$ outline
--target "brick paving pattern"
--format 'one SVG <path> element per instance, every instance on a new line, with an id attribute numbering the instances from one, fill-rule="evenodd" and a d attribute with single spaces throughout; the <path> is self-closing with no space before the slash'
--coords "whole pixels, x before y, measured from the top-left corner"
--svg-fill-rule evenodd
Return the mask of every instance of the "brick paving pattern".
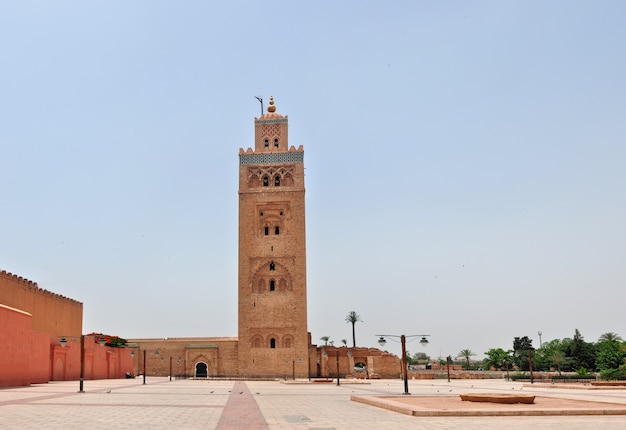
<path id="1" fill-rule="evenodd" d="M 255 400 L 247 386 L 244 382 L 236 382 L 231 390 L 231 394 L 224 408 L 216 429 L 221 430 L 243 429 L 250 430 L 266 430 L 269 428 Z"/>

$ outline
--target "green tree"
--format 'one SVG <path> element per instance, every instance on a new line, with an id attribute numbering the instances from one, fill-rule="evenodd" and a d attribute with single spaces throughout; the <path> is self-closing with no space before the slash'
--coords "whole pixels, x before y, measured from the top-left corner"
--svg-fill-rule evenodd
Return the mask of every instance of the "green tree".
<path id="1" fill-rule="evenodd" d="M 511 351 L 506 351 L 501 348 L 491 348 L 484 354 L 487 356 L 484 360 L 484 365 L 487 369 L 492 368 L 499 370 L 505 369 L 507 366 L 507 362 L 510 362 L 510 355 Z"/>
<path id="2" fill-rule="evenodd" d="M 623 340 L 620 336 L 615 333 L 611 332 L 608 332 L 601 335 L 598 341 L 600 343 L 607 341 L 613 341 L 622 342 Z"/>
<path id="3" fill-rule="evenodd" d="M 346 339 L 342 339 L 341 342 L 344 346 L 347 346 L 347 341 Z"/>
<path id="4" fill-rule="evenodd" d="M 329 336 L 323 336 L 319 339 L 325 342 L 324 345 L 325 346 L 329 345 L 328 344 L 328 342 L 330 338 Z"/>
<path id="5" fill-rule="evenodd" d="M 530 366 L 529 361 L 529 356 L 534 350 L 532 344 L 532 340 L 527 337 L 529 336 L 525 336 L 521 337 L 515 337 L 513 343 L 513 348 L 515 360 L 517 364 L 521 370 L 529 370 Z"/>
<path id="6" fill-rule="evenodd" d="M 412 355 L 407 350 L 407 363 L 410 365 L 423 363 L 427 363 L 430 361 L 430 357 L 425 353 L 421 352 L 418 352 Z"/>
<path id="7" fill-rule="evenodd" d="M 571 348 L 572 350 L 573 340 L 570 338 L 565 338 L 561 340 L 561 350 L 565 353 L 565 358 L 562 365 L 562 371 L 573 371 L 576 369 L 574 361 L 570 354 Z"/>
<path id="8" fill-rule="evenodd" d="M 465 358 L 466 362 L 466 367 L 468 371 L 470 368 L 470 357 L 476 355 L 476 354 L 469 349 L 464 349 L 459 352 L 458 356 L 461 357 Z"/>
<path id="9" fill-rule="evenodd" d="M 574 369 L 578 371 L 584 369 L 588 371 L 592 371 L 595 370 L 595 348 L 593 344 L 585 342 L 583 337 L 577 328 L 575 329 L 575 333 L 569 348 L 568 354 L 573 361 Z"/>
<path id="10" fill-rule="evenodd" d="M 354 311 L 350 311 L 348 315 L 346 316 L 345 321 L 352 324 L 353 347 L 356 347 L 355 336 L 355 324 L 358 322 L 362 322 L 360 315 Z"/>
<path id="11" fill-rule="evenodd" d="M 566 357 L 564 352 L 558 349 L 556 349 L 551 352 L 550 359 L 554 364 L 557 368 L 559 375 L 561 375 L 561 367 L 564 362 Z"/>
<path id="12" fill-rule="evenodd" d="M 418 352 L 414 354 L 413 353 L 412 359 L 418 362 L 426 362 L 430 361 L 430 356 L 423 352 Z"/>
<path id="13" fill-rule="evenodd" d="M 533 366 L 535 369 L 540 370 L 547 371 L 554 367 L 554 363 L 552 359 L 552 355 L 556 350 L 563 352 L 562 341 L 555 339 L 547 342 L 543 342 L 541 347 L 537 349 L 537 353 L 534 361 Z M 560 365 L 564 364 L 562 361 Z M 564 352 L 562 356 L 565 356 Z"/>
<path id="14" fill-rule="evenodd" d="M 612 369 L 617 369 L 624 364 L 625 353 L 619 341 L 615 340 L 605 340 L 598 343 L 597 352 L 597 368 L 600 372 Z"/>

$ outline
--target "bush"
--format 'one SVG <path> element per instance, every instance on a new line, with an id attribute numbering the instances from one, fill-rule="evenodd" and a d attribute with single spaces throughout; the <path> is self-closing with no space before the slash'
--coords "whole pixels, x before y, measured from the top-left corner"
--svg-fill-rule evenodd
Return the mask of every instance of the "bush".
<path id="1" fill-rule="evenodd" d="M 565 375 L 553 375 L 547 378 L 553 380 L 595 380 L 596 378 L 594 374 L 583 374 L 585 375 L 577 374 L 569 374 Z M 510 376 L 510 379 L 514 381 L 521 380 L 530 380 L 530 373 L 515 373 Z M 541 380 L 541 377 L 535 376 L 535 380 Z"/>
<path id="2" fill-rule="evenodd" d="M 522 373 L 518 373 L 520 372 L 513 374 L 510 375 L 510 379 L 513 381 L 530 379 L 530 374 Z"/>
<path id="3" fill-rule="evenodd" d="M 585 375 L 577 374 L 572 374 L 570 375 L 556 375 L 552 376 L 553 381 L 554 380 L 567 380 L 576 379 L 574 380 L 585 379 L 594 380 L 596 379 L 595 375 L 591 374 L 583 374 Z"/>
<path id="4" fill-rule="evenodd" d="M 613 380 L 621 380 L 626 379 L 626 365 L 622 365 L 617 369 L 607 369 L 600 372 L 601 379 L 606 381 Z"/>

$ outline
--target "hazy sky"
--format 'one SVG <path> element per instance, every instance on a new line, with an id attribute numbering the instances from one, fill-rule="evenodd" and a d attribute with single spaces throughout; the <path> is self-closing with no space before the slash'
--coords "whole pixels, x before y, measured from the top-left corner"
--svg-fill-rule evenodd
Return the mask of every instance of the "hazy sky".
<path id="1" fill-rule="evenodd" d="M 626 24 L 626 1 L 282 1 L 226 2 L 152 1 L 5 1 L 0 3 L 0 268 L 37 282 L 41 287 L 84 302 L 84 329 L 127 337 L 237 336 L 238 151 L 254 145 L 254 117 L 261 113 L 254 96 L 274 96 L 278 112 L 289 117 L 290 144 L 305 148 L 307 233 L 308 322 L 314 343 L 322 336 L 351 344 L 351 327 L 344 320 L 349 311 L 358 311 L 357 345 L 377 347 L 377 334 L 431 334 L 427 348 L 409 342 L 408 351 L 446 357 L 469 347 L 479 358 L 491 347 L 511 348 L 514 336 L 529 336 L 535 343 L 571 336 L 577 327 L 588 342 L 610 331 L 626 336 Z M 399 345 L 389 342 L 386 348 L 399 354 Z"/>

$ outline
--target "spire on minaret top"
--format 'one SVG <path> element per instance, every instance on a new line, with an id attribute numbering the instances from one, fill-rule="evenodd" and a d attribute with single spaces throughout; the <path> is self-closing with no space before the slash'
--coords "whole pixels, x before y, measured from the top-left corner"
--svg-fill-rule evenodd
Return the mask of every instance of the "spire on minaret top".
<path id="1" fill-rule="evenodd" d="M 276 106 L 274 106 L 274 101 L 273 96 L 270 96 L 270 100 L 269 105 L 267 109 L 268 112 L 272 113 L 276 111 Z"/>
<path id="2" fill-rule="evenodd" d="M 267 108 L 267 112 L 262 114 L 259 118 L 255 118 L 255 120 L 266 120 L 287 119 L 284 116 L 276 112 L 276 107 L 274 103 L 274 99 L 273 96 L 270 96 L 269 106 Z"/>

